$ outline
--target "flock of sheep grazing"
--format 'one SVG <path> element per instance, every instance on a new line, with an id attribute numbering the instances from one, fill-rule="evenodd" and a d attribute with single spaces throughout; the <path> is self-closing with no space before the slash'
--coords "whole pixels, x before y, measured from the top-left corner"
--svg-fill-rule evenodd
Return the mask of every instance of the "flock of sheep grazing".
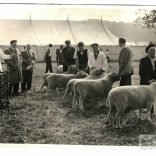
<path id="1" fill-rule="evenodd" d="M 54 73 L 47 73 L 43 75 L 44 82 L 40 90 L 41 91 L 45 85 L 47 89 L 49 95 L 52 89 L 54 91 L 59 95 L 59 91 L 56 89 L 61 88 L 66 89 L 63 99 L 65 100 L 71 91 L 73 97 L 72 108 L 74 109 L 78 109 L 82 112 L 84 111 L 83 104 L 86 99 L 103 99 L 107 107 L 109 107 L 109 111 L 107 121 L 109 125 L 114 126 L 118 128 L 122 128 L 122 116 L 129 110 L 134 110 L 139 109 L 139 120 L 141 117 L 142 109 L 147 108 L 147 118 L 151 123 L 151 109 L 154 105 L 156 101 L 156 83 L 152 83 L 151 85 L 147 86 L 124 86 L 116 87 L 112 89 L 113 84 L 115 81 L 119 81 L 119 76 L 115 73 L 110 73 L 106 74 L 102 69 L 93 69 L 89 75 L 83 71 L 77 70 L 76 66 L 73 65 L 69 67 L 68 72 L 62 74 Z"/>

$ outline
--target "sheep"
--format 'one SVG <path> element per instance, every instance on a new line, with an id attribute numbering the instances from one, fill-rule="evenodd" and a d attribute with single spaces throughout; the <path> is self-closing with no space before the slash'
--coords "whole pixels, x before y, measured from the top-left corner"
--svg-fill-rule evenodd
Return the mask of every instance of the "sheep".
<path id="1" fill-rule="evenodd" d="M 59 74 L 63 73 L 63 65 L 58 65 L 57 68 L 57 73 Z"/>
<path id="2" fill-rule="evenodd" d="M 149 85 L 133 86 L 124 86 L 113 88 L 110 92 L 108 96 L 109 110 L 110 108 L 108 115 L 108 119 L 107 119 L 110 125 L 114 125 L 114 120 L 116 123 L 116 127 L 118 128 L 122 128 L 122 126 L 121 117 L 127 112 L 125 111 L 135 110 L 139 109 L 139 120 L 141 120 L 141 116 L 142 110 L 143 108 L 147 108 L 147 118 L 151 123 L 151 116 L 150 118 L 151 110 L 151 109 L 154 105 L 156 101 L 156 83 L 153 83 Z"/>
<path id="3" fill-rule="evenodd" d="M 76 65 L 71 65 L 68 67 L 68 71 L 64 73 L 67 74 L 74 74 L 78 72 Z M 49 76 L 55 74 L 53 73 L 46 73 L 43 75 L 43 79 L 44 81 L 40 89 L 40 93 L 42 91 L 43 87 L 48 85 L 46 77 L 47 78 Z M 61 73 L 60 72 L 60 74 L 61 74 Z"/>
<path id="4" fill-rule="evenodd" d="M 85 79 L 99 79 L 103 77 L 105 75 L 103 74 L 105 71 L 101 69 L 94 69 L 89 73 L 91 74 L 84 78 Z M 64 95 L 64 99 L 66 99 L 66 98 L 71 91 L 73 96 L 74 94 L 74 86 L 75 82 L 80 81 L 78 80 L 83 80 L 81 79 L 71 79 L 67 84 L 66 91 Z"/>
<path id="5" fill-rule="evenodd" d="M 67 84 L 69 81 L 70 80 L 76 78 L 83 78 L 87 76 L 88 76 L 88 74 L 82 71 L 79 71 L 78 73 L 74 75 L 75 74 L 53 74 L 49 76 L 46 78 L 48 85 L 48 94 L 50 93 L 50 89 L 63 88 L 65 89 Z"/>
<path id="6" fill-rule="evenodd" d="M 112 86 L 115 81 L 119 80 L 119 76 L 115 73 L 110 73 L 105 77 L 100 79 L 94 80 L 83 80 L 75 82 L 74 89 L 74 93 L 73 104 L 72 108 L 75 108 L 76 104 L 77 101 L 79 106 L 80 111 L 84 112 L 83 107 L 83 103 L 86 98 L 92 99 L 95 98 L 104 98 L 106 99 L 110 90 L 112 89 Z"/>
<path id="7" fill-rule="evenodd" d="M 43 87 L 48 85 L 47 80 L 46 78 L 54 73 L 45 73 L 43 76 L 43 80 L 44 80 L 42 85 L 40 89 L 40 93 L 42 91 Z"/>
<path id="8" fill-rule="evenodd" d="M 65 74 L 76 74 L 78 71 L 78 69 L 76 65 L 71 65 L 68 67 L 68 71 L 66 72 L 63 73 Z"/>

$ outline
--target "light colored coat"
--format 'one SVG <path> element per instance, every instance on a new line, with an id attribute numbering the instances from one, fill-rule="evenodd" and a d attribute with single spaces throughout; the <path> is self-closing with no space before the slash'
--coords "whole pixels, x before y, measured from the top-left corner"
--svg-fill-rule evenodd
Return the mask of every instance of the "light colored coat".
<path id="1" fill-rule="evenodd" d="M 22 83 L 22 67 L 21 62 L 20 53 L 18 49 L 16 49 L 16 53 L 12 47 L 9 48 L 4 51 L 5 54 L 10 56 L 10 55 L 12 56 L 10 60 L 5 60 L 5 61 L 7 64 L 8 69 L 10 72 L 10 83 L 14 84 L 15 83 L 19 83 L 20 80 Z"/>
<path id="2" fill-rule="evenodd" d="M 104 52 L 100 51 L 98 56 L 97 59 L 95 59 L 94 54 L 92 51 L 89 55 L 88 64 L 88 65 L 90 69 L 93 67 L 97 68 L 98 69 L 103 69 L 106 73 L 108 70 L 108 65 L 106 56 Z"/>
<path id="3" fill-rule="evenodd" d="M 126 75 L 133 74 L 133 67 L 132 62 L 133 64 L 132 57 L 133 59 L 132 49 L 128 46 L 124 46 L 121 50 L 119 57 L 119 75 L 122 76 Z"/>
<path id="4" fill-rule="evenodd" d="M 10 55 L 5 55 L 1 49 L 0 50 L 0 72 L 2 72 L 2 67 L 1 62 L 5 60 L 3 59 L 10 59 L 11 58 Z"/>

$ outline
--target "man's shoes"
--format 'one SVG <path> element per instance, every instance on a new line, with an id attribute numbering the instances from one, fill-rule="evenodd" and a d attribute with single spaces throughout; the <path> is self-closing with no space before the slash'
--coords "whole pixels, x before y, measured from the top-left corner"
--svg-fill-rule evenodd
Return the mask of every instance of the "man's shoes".
<path id="1" fill-rule="evenodd" d="M 27 90 L 21 90 L 20 93 L 23 93 Z"/>
<path id="2" fill-rule="evenodd" d="M 21 94 L 19 93 L 13 93 L 13 96 L 18 97 L 16 96 L 21 96 Z"/>

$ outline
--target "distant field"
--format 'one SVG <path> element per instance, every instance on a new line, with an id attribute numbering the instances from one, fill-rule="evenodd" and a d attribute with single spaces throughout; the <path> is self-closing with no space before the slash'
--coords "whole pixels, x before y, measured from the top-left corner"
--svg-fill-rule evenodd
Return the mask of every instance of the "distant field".
<path id="1" fill-rule="evenodd" d="M 156 134 L 156 117 L 152 118 L 153 125 L 146 120 L 139 122 L 138 120 L 136 111 L 127 114 L 125 118 L 127 122 L 123 129 L 117 129 L 109 127 L 105 124 L 105 120 L 109 109 L 104 106 L 98 108 L 97 103 L 95 102 L 86 102 L 84 106 L 86 111 L 85 115 L 75 112 L 71 110 L 71 101 L 72 99 L 70 95 L 66 104 L 62 99 L 64 92 L 61 92 L 61 96 L 58 96 L 54 93 L 47 97 L 46 93 L 39 93 L 38 91 L 43 81 L 42 78 L 45 68 L 45 63 L 37 63 L 36 68 L 33 75 L 33 86 L 32 91 L 19 97 L 10 99 L 10 113 L 8 116 L 7 112 L 4 112 L 2 117 L 0 117 L 0 131 L 1 135 L 0 140 L 1 143 L 22 143 L 29 144 L 27 143 L 40 144 L 68 144 L 99 145 L 108 145 L 139 146 L 139 134 Z M 135 75 L 132 76 L 133 85 L 139 84 L 138 68 L 138 64 L 136 61 L 134 65 L 135 69 Z M 112 71 L 118 71 L 118 63 L 111 63 Z M 55 71 L 57 65 L 53 64 Z M 118 87 L 118 82 L 113 85 Z"/>

